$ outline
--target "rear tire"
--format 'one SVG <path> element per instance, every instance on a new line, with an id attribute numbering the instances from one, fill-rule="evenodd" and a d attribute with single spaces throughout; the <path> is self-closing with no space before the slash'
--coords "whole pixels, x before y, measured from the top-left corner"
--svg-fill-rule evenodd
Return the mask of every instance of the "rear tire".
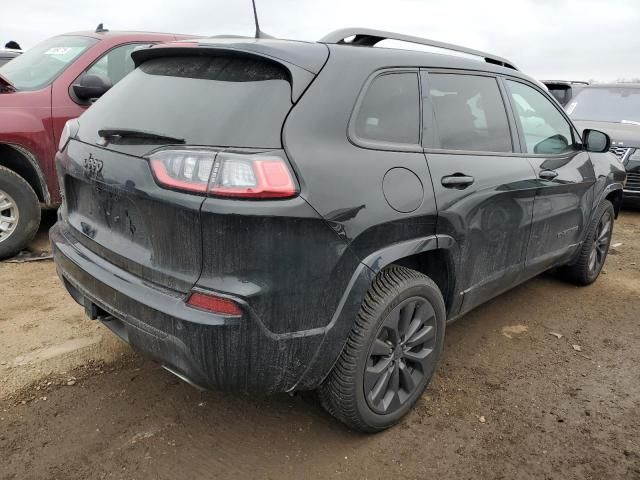
<path id="1" fill-rule="evenodd" d="M 390 266 L 379 273 L 367 293 L 343 351 L 333 369 L 319 390 L 320 401 L 325 409 L 352 429 L 370 433 L 382 431 L 398 423 L 405 414 L 409 412 L 429 382 L 434 372 L 443 347 L 446 315 L 442 294 L 436 285 L 429 277 L 410 269 L 398 266 Z"/>
<path id="2" fill-rule="evenodd" d="M 592 220 L 577 258 L 572 264 L 560 268 L 558 272 L 560 276 L 569 281 L 581 286 L 585 286 L 594 282 L 598 277 L 604 265 L 608 253 L 613 231 L 615 212 L 612 203 L 605 199 L 598 208 Z"/>
<path id="3" fill-rule="evenodd" d="M 36 194 L 29 184 L 20 176 L 11 170 L 0 166 L 0 260 L 11 257 L 27 246 L 34 237 L 39 227 L 41 214 L 39 202 Z"/>

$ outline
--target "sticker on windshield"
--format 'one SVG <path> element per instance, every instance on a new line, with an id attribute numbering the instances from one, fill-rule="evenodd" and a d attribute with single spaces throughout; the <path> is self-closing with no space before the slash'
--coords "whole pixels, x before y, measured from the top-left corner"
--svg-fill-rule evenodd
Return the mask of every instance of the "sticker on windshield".
<path id="1" fill-rule="evenodd" d="M 50 55 L 66 55 L 71 49 L 71 47 L 52 47 L 45 52 L 45 54 Z"/>
<path id="2" fill-rule="evenodd" d="M 578 104 L 578 102 L 573 102 L 567 107 L 566 112 L 567 110 L 567 114 L 571 115 Z"/>

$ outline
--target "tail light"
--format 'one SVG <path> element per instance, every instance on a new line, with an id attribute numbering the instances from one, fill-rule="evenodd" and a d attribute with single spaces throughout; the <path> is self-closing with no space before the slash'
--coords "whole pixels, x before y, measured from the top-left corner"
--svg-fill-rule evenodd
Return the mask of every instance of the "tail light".
<path id="1" fill-rule="evenodd" d="M 193 292 L 187 300 L 187 305 L 221 315 L 232 316 L 242 316 L 242 311 L 239 305 L 231 299 L 210 294 L 206 294 L 198 292 Z"/>
<path id="2" fill-rule="evenodd" d="M 77 135 L 79 128 L 79 124 L 78 119 L 69 119 L 65 124 L 61 133 L 58 147 L 58 151 L 62 152 L 66 147 L 71 139 Z"/>
<path id="3" fill-rule="evenodd" d="M 211 195 L 211 196 L 261 199 L 272 198 L 287 198 L 295 196 L 298 192 L 291 172 L 285 159 L 275 154 L 245 154 L 185 149 L 172 149 L 157 151 L 149 157 L 151 167 L 157 182 L 162 186 L 168 188 Z"/>

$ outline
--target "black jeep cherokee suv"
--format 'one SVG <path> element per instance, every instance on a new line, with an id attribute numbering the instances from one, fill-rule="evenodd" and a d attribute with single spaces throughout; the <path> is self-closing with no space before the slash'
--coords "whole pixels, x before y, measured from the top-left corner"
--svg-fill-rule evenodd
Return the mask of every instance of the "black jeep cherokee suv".
<path id="1" fill-rule="evenodd" d="M 469 49 L 376 31 L 350 29 L 333 33 L 317 43 L 260 39 L 221 38 L 153 47 L 133 53 L 137 69 L 107 93 L 77 121 L 68 122 L 56 161 L 65 199 L 50 235 L 59 274 L 75 300 L 132 346 L 187 381 L 201 386 L 270 393 L 319 388 L 325 409 L 353 428 L 373 433 L 393 425 L 413 406 L 434 373 L 442 349 L 446 323 L 510 288 L 553 267 L 582 286 L 595 281 L 605 260 L 622 194 L 624 170 L 608 153 L 609 139 L 598 131 L 577 132 L 568 117 L 542 87 L 503 59 Z M 480 61 L 449 55 L 372 47 L 387 37 L 480 55 Z"/>

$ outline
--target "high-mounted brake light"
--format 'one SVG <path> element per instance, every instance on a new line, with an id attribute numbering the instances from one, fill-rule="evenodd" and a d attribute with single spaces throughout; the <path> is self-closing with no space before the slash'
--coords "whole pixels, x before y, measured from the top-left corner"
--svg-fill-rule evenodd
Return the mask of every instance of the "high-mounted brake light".
<path id="1" fill-rule="evenodd" d="M 242 311 L 239 305 L 232 300 L 211 294 L 206 294 L 198 292 L 193 292 L 187 300 L 187 305 L 221 315 L 232 316 L 242 316 Z"/>
<path id="2" fill-rule="evenodd" d="M 297 195 L 297 188 L 290 170 L 284 158 L 273 154 L 245 154 L 221 152 L 217 154 L 214 150 L 181 149 L 168 149 L 155 152 L 149 158 L 151 167 L 157 182 L 163 187 L 221 197 L 253 199 L 288 198 Z"/>

